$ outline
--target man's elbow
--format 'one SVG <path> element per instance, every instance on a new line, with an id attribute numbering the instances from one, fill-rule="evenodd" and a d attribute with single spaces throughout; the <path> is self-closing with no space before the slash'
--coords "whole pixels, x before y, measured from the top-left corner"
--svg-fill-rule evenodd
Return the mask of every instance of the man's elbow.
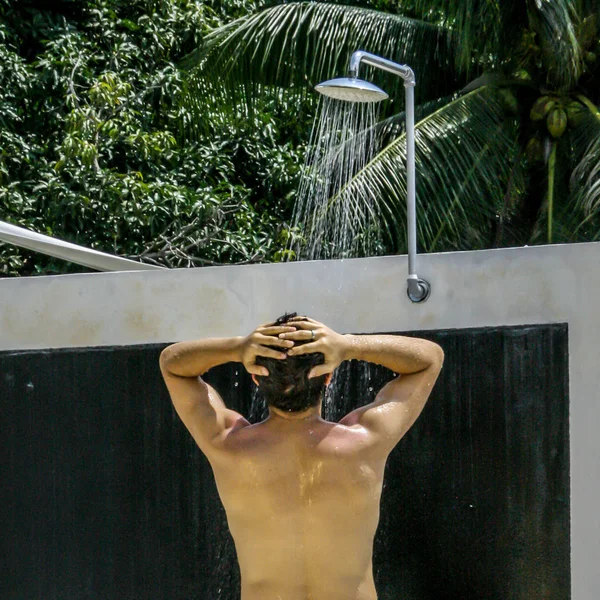
<path id="1" fill-rule="evenodd" d="M 433 342 L 430 342 L 430 349 L 429 353 L 431 362 L 432 365 L 441 370 L 442 366 L 443 366 L 445 354 L 441 346 Z"/>
<path id="2" fill-rule="evenodd" d="M 160 355 L 159 360 L 159 364 L 161 371 L 169 371 L 169 365 L 173 359 L 173 348 L 174 344 L 173 344 L 163 349 Z"/>

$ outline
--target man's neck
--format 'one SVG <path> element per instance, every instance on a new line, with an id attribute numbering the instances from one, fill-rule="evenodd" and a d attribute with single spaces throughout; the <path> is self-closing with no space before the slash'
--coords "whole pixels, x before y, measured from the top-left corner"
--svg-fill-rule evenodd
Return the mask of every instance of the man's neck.
<path id="1" fill-rule="evenodd" d="M 304 422 L 308 422 L 321 420 L 321 405 L 319 404 L 318 406 L 309 408 L 304 411 L 292 412 L 284 411 L 271 406 L 269 406 L 269 420 L 274 421 Z"/>

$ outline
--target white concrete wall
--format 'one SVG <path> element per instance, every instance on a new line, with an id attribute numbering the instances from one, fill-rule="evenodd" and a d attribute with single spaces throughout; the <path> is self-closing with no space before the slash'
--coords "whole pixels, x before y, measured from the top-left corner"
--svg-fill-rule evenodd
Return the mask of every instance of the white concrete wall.
<path id="1" fill-rule="evenodd" d="M 406 295 L 407 257 L 395 257 L 147 272 L 90 274 L 0 280 L 0 350 L 136 344 L 175 341 L 206 336 L 241 335 L 289 310 L 307 314 L 342 332 L 383 332 L 562 322 L 569 323 L 571 434 L 571 504 L 572 584 L 573 600 L 597 600 L 600 594 L 600 521 L 597 508 L 600 504 L 600 404 L 597 397 L 600 386 L 599 350 L 600 330 L 600 244 L 568 245 L 420 256 L 418 274 L 430 282 L 433 295 L 423 304 L 412 304 Z"/>

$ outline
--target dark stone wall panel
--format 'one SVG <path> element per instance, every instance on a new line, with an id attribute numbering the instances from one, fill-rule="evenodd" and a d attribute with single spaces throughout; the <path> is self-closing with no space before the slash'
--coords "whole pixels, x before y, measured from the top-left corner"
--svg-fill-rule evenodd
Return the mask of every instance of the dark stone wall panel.
<path id="1" fill-rule="evenodd" d="M 157 366 L 161 345 L 0 353 L 0 426 L 3 433 L 0 498 L 1 559 L 0 596 L 3 600 L 45 600 L 84 599 L 152 600 L 239 599 L 239 576 L 234 547 L 209 465 L 174 412 Z M 422 416 L 389 457 L 374 555 L 376 579 L 380 600 L 566 600 L 570 598 L 569 543 L 568 345 L 566 324 L 540 326 L 410 333 L 438 341 L 447 353 L 444 369 Z M 359 405 L 369 402 L 393 374 L 384 368 L 353 362 L 341 366 L 329 391 L 324 410 L 325 418 L 337 419 Z M 242 365 L 226 365 L 212 370 L 207 377 L 231 407 L 257 421 L 266 414 Z"/>

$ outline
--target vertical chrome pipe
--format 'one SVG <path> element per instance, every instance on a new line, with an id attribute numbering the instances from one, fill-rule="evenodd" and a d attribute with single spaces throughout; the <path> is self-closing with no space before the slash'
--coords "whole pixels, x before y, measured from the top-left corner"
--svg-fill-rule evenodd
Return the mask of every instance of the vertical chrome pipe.
<path id="1" fill-rule="evenodd" d="M 407 158 L 406 162 L 407 176 L 407 239 L 408 261 L 407 293 L 411 301 L 416 303 L 425 301 L 430 296 L 430 286 L 428 282 L 419 278 L 416 272 L 417 249 L 416 222 L 416 177 L 415 154 L 414 88 L 416 83 L 414 73 L 411 68 L 406 65 L 401 65 L 358 49 L 353 53 L 350 62 L 350 76 L 357 79 L 360 65 L 362 63 L 393 73 L 402 77 L 404 81 L 405 93 L 406 138 L 407 144 Z"/>
<path id="2" fill-rule="evenodd" d="M 414 83 L 405 82 L 405 96 L 406 136 L 407 148 L 406 152 L 407 184 L 407 230 L 408 262 L 409 276 L 416 273 L 416 254 L 417 250 L 416 239 L 416 178 L 415 155 L 414 108 Z"/>
<path id="3" fill-rule="evenodd" d="M 415 154 L 415 128 L 414 105 L 414 91 L 415 81 L 414 75 L 410 78 L 405 79 L 405 99 L 406 133 L 407 148 L 406 153 L 407 183 L 407 234 L 408 266 L 407 293 L 411 301 L 416 303 L 425 301 L 430 293 L 430 287 L 427 281 L 420 279 L 416 273 L 417 251 L 416 208 L 416 177 Z"/>

